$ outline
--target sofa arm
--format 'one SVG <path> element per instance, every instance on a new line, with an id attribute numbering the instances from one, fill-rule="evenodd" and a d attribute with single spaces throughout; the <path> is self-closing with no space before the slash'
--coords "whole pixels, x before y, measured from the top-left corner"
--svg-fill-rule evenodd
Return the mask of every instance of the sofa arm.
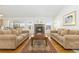
<path id="1" fill-rule="evenodd" d="M 65 47 L 68 49 L 79 49 L 79 35 L 64 35 L 65 40 L 64 44 L 65 42 Z"/>
<path id="2" fill-rule="evenodd" d="M 0 49 L 15 49 L 16 47 L 16 35 L 10 34 L 2 34 L 4 35 L 0 35 Z"/>

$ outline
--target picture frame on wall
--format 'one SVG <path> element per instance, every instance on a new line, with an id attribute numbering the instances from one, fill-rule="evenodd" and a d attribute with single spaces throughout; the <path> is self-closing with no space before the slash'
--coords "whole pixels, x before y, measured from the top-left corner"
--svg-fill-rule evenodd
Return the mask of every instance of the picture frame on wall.
<path id="1" fill-rule="evenodd" d="M 72 11 L 74 12 L 71 12 L 65 15 L 63 21 L 64 25 L 76 25 L 76 11 Z"/>

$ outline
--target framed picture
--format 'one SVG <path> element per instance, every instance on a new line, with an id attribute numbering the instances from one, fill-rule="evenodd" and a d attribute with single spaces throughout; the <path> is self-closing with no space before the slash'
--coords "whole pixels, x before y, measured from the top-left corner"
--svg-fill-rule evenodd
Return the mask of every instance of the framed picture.
<path id="1" fill-rule="evenodd" d="M 68 14 L 67 13 L 64 17 L 64 22 L 63 20 L 64 25 L 76 25 L 76 11 L 72 12 Z"/>

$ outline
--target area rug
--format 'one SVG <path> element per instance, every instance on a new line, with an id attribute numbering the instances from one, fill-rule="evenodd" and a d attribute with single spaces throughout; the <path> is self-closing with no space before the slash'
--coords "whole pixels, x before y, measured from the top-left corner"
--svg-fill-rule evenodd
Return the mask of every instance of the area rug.
<path id="1" fill-rule="evenodd" d="M 56 50 L 52 45 L 49 40 L 48 38 L 48 43 L 46 48 L 41 48 L 41 50 L 38 46 L 38 48 L 33 48 L 31 45 L 31 39 L 29 42 L 26 47 L 26 48 L 23 49 L 22 53 L 56 53 L 57 51 Z"/>

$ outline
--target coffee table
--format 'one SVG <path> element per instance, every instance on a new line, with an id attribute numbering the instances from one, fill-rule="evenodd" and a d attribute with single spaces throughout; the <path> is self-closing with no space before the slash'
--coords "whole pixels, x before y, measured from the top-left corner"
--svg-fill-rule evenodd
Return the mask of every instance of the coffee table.
<path id="1" fill-rule="evenodd" d="M 47 45 L 48 37 L 47 37 L 43 34 L 39 34 L 41 35 L 35 35 L 32 37 L 31 38 L 31 46 L 33 47 L 42 48 L 47 47 Z"/>

